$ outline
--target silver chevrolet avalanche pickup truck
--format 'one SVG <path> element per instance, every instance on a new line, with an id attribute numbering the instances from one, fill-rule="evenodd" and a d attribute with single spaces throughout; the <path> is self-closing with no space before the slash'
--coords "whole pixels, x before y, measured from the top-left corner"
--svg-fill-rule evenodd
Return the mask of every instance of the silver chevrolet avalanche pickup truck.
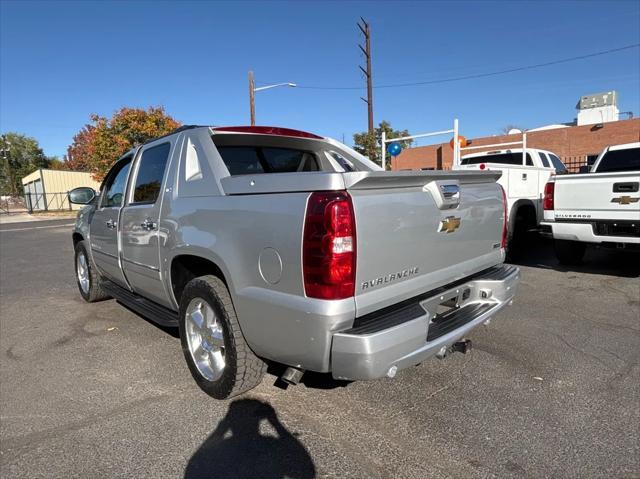
<path id="1" fill-rule="evenodd" d="M 138 313 L 164 326 L 178 326 L 187 365 L 200 388 L 219 400 L 243 393 L 259 384 L 269 361 L 283 365 L 282 380 L 297 383 L 305 370 L 330 373 L 337 379 L 355 380 L 394 377 L 397 371 L 459 348 L 465 335 L 511 303 L 519 281 L 519 269 L 504 264 L 505 228 L 505 194 L 497 183 L 500 171 L 457 171 L 385 172 L 351 148 L 332 139 L 285 128 L 261 127 L 185 127 L 131 150 L 116 162 L 105 178 L 99 193 L 83 187 L 69 192 L 71 202 L 89 205 L 80 211 L 73 233 L 77 282 L 81 295 L 88 303 L 112 297 Z"/>

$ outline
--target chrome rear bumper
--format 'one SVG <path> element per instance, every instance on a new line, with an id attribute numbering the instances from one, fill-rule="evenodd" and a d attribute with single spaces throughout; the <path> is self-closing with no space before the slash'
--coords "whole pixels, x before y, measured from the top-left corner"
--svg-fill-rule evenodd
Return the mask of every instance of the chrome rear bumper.
<path id="1" fill-rule="evenodd" d="M 369 315 L 361 321 L 357 321 L 351 329 L 333 334 L 331 357 L 331 369 L 333 378 L 355 380 L 372 379 L 393 375 L 398 370 L 417 364 L 434 355 L 444 347 L 450 346 L 479 325 L 486 321 L 510 303 L 515 294 L 520 278 L 520 269 L 510 265 L 500 265 L 448 287 L 409 300 Z M 454 307 L 444 314 L 437 315 L 438 309 L 443 302 Z"/>

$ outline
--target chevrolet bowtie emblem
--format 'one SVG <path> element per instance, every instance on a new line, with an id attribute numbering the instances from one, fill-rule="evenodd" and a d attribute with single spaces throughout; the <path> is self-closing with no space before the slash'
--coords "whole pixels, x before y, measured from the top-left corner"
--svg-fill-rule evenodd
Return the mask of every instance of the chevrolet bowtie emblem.
<path id="1" fill-rule="evenodd" d="M 633 203 L 637 203 L 640 199 L 640 197 L 622 196 L 620 197 L 614 197 L 611 201 L 611 202 L 616 203 L 618 203 L 622 205 L 627 205 Z"/>
<path id="2" fill-rule="evenodd" d="M 439 225 L 438 232 L 452 233 L 453 232 L 460 227 L 461 219 L 453 216 L 449 216 L 441 220 Z"/>

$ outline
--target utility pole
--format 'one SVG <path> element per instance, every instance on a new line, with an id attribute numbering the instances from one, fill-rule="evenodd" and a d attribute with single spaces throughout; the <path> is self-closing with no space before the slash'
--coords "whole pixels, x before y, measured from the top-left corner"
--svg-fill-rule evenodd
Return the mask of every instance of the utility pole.
<path id="1" fill-rule="evenodd" d="M 249 71 L 248 74 L 249 90 L 250 112 L 250 122 L 251 126 L 255 126 L 255 92 L 254 75 L 253 71 Z"/>
<path id="2" fill-rule="evenodd" d="M 357 25 L 364 36 L 365 44 L 364 48 L 360 43 L 358 46 L 365 56 L 366 62 L 366 69 L 359 65 L 360 70 L 364 73 L 367 81 L 367 99 L 361 98 L 368 106 L 368 131 L 370 135 L 374 135 L 373 103 L 371 57 L 370 26 L 361 16 L 360 21 Z M 370 158 L 374 158 L 376 145 L 372 145 L 372 149 L 369 153 Z"/>

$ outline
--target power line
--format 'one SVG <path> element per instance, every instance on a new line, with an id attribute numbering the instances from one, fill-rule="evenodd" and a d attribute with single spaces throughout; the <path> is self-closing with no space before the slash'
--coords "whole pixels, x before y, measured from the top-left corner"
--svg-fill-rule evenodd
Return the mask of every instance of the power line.
<path id="1" fill-rule="evenodd" d="M 507 69 L 491 72 L 440 79 L 434 80 L 392 84 L 374 85 L 373 89 L 392 88 L 397 88 L 437 84 L 472 79 L 494 76 L 539 68 L 591 58 L 640 47 L 640 43 L 630 45 L 583 55 L 566 58 L 547 62 L 524 66 Z M 321 90 L 361 90 L 363 87 L 342 87 L 338 86 L 334 87 L 324 86 L 307 86 L 298 84 L 297 88 Z"/>

